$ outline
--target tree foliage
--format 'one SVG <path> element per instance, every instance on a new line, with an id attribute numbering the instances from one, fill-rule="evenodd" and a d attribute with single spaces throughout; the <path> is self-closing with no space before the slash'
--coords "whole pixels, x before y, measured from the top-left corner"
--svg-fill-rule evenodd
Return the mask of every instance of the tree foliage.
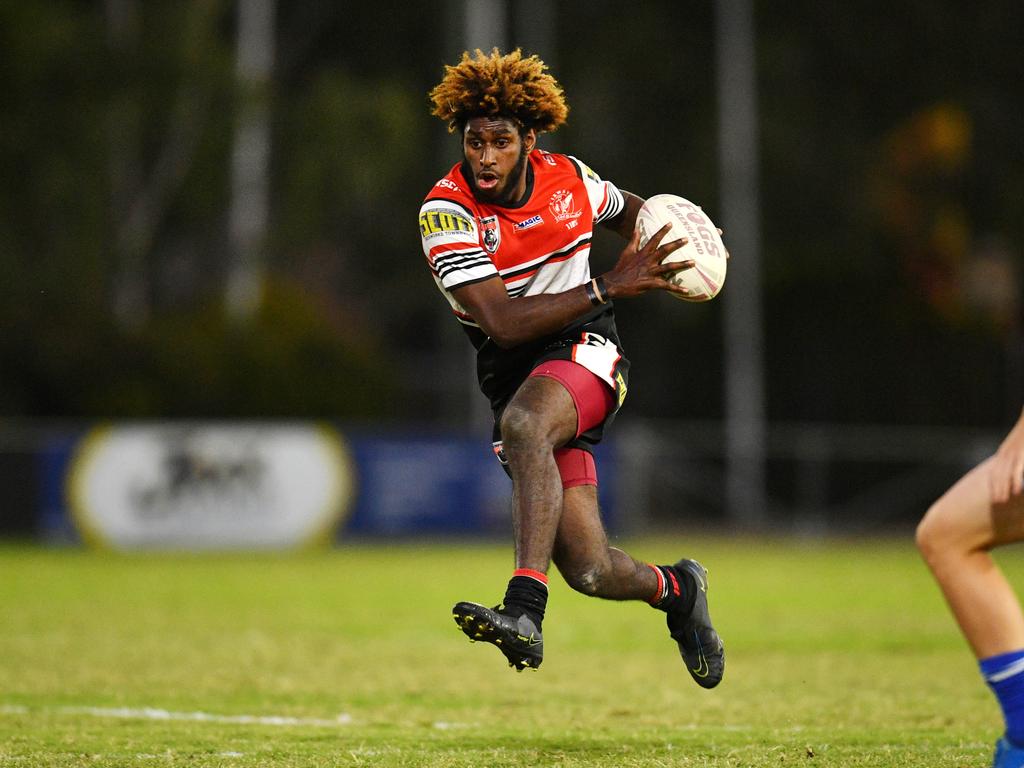
<path id="1" fill-rule="evenodd" d="M 6 99 L 0 134 L 0 416 L 42 418 L 170 416 L 467 418 L 468 352 L 424 266 L 414 216 L 425 192 L 458 158 L 458 143 L 429 115 L 426 94 L 462 50 L 460 4 L 278 2 L 276 64 L 270 90 L 272 150 L 269 237 L 262 306 L 250 325 L 232 328 L 223 318 L 232 141 L 239 96 L 234 76 L 235 4 L 226 0 L 0 3 L 0 63 Z M 769 418 L 995 424 L 1004 419 L 1024 389 L 1021 295 L 1024 187 L 1016 31 L 1024 25 L 1020 4 L 999 0 L 965 12 L 959 3 L 869 2 L 855 6 L 830 2 L 756 5 Z M 718 213 L 713 3 L 564 1 L 554 11 L 553 50 L 535 52 L 551 64 L 571 107 L 568 124 L 540 144 L 579 156 L 605 177 L 640 195 L 676 191 Z M 721 415 L 721 303 L 690 307 L 658 295 L 621 304 L 619 326 L 634 365 L 630 412 L 706 418 Z M 614 237 L 598 234 L 592 263 L 599 272 L 622 248 Z M 527 4 L 509 0 L 510 42 L 517 45 Z M 681 393 L 665 398 L 667 380 L 678 381 Z"/>

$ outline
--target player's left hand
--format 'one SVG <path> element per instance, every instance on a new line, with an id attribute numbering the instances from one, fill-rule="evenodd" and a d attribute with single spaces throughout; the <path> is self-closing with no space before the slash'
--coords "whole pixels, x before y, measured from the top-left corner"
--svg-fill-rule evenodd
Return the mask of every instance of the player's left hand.
<path id="1" fill-rule="evenodd" d="M 695 262 L 691 260 L 663 263 L 670 254 L 685 245 L 686 239 L 661 242 L 670 229 L 670 225 L 665 225 L 641 248 L 639 244 L 640 235 L 639 228 L 635 230 L 613 269 L 603 275 L 606 288 L 612 298 L 622 298 L 640 295 L 651 290 L 659 289 L 686 295 L 688 290 L 668 281 L 668 277 L 677 272 L 694 267 Z"/>

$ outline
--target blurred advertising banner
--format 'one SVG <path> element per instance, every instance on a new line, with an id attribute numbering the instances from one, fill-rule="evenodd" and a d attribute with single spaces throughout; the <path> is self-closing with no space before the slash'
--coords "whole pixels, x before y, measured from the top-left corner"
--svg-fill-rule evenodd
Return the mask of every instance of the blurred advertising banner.
<path id="1" fill-rule="evenodd" d="M 105 424 L 80 433 L 55 436 L 41 454 L 40 531 L 50 541 L 78 542 L 119 550 L 245 550 L 288 549 L 360 537 L 444 536 L 509 536 L 511 483 L 493 455 L 489 443 L 472 435 L 431 432 L 344 431 L 319 423 L 156 423 Z M 601 494 L 607 523 L 614 528 L 609 500 L 614 484 L 614 453 L 601 447 Z"/>
<path id="2" fill-rule="evenodd" d="M 496 460 L 488 442 L 471 435 L 432 431 L 343 430 L 323 423 L 200 423 L 146 422 L 101 425 L 81 432 L 52 435 L 40 453 L 39 528 L 44 539 L 121 550 L 230 550 L 291 549 L 352 538 L 509 536 L 511 529 L 511 482 Z M 609 528 L 614 528 L 613 506 L 610 502 L 615 478 L 614 452 L 602 445 L 598 449 L 603 510 Z"/>
<path id="3" fill-rule="evenodd" d="M 329 539 L 350 506 L 354 491 L 352 469 L 347 449 L 336 430 L 320 425 L 141 424 L 100 426 L 85 434 L 73 447 L 64 477 L 64 493 L 73 527 L 86 542 L 116 549 L 156 549 L 199 550 L 291 548 Z"/>

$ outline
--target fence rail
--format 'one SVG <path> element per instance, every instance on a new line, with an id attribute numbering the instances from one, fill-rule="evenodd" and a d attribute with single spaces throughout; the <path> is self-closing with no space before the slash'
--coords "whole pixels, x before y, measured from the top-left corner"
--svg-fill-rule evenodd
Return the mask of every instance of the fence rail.
<path id="1" fill-rule="evenodd" d="M 806 423 L 775 423 L 768 426 L 766 465 L 768 509 L 753 517 L 763 520 L 770 531 L 808 535 L 855 534 L 912 527 L 932 502 L 962 474 L 994 451 L 1002 435 L 993 431 L 935 427 Z M 616 425 L 616 440 L 619 456 L 620 503 L 630 505 L 619 514 L 636 532 L 680 524 L 737 529 L 748 515 L 727 508 L 724 494 L 726 465 L 723 424 L 719 422 L 671 422 L 663 420 L 623 420 Z"/>

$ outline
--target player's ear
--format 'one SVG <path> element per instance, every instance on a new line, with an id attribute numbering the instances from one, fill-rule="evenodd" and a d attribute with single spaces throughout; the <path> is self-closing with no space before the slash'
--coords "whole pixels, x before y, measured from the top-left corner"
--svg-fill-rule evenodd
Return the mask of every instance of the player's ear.
<path id="1" fill-rule="evenodd" d="M 528 153 L 536 147 L 537 135 L 535 128 L 528 128 L 522 132 L 523 150 Z"/>

